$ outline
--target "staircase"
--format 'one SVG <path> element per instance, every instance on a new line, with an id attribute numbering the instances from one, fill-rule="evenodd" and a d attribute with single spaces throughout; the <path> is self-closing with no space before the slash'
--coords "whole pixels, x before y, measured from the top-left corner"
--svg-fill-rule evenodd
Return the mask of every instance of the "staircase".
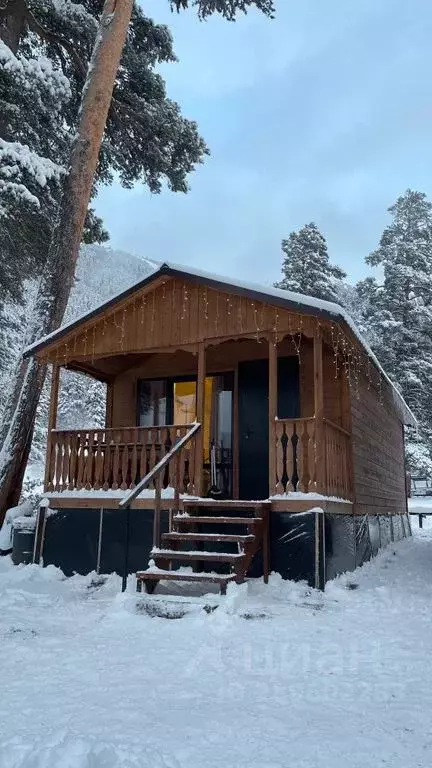
<path id="1" fill-rule="evenodd" d="M 137 574 L 137 591 L 141 592 L 143 583 L 147 593 L 153 593 L 159 581 L 180 581 L 192 583 L 215 583 L 219 585 L 221 594 L 226 594 L 228 582 L 243 583 L 254 556 L 259 549 L 263 549 L 264 579 L 267 583 L 269 570 L 268 553 L 268 535 L 270 502 L 228 500 L 218 501 L 209 498 L 184 500 L 183 505 L 184 512 L 173 515 L 170 531 L 161 535 L 161 546 L 152 548 L 150 556 L 156 564 Z M 172 565 L 192 566 L 192 572 L 177 571 Z"/>

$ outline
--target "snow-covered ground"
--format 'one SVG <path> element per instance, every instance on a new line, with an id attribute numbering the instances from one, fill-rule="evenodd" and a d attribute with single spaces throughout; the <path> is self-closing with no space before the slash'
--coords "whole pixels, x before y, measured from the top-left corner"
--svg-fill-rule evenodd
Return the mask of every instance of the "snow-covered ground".
<path id="1" fill-rule="evenodd" d="M 122 597 L 119 577 L 109 576 L 103 584 L 94 576 L 65 579 L 56 568 L 12 567 L 9 558 L 0 559 L 0 768 L 274 768 L 376 768 L 380 766 L 430 768 L 432 760 L 432 524 L 427 520 L 423 531 L 414 530 L 414 538 L 388 547 L 371 563 L 330 583 L 325 594 L 273 577 L 268 587 L 258 583 L 234 589 L 215 611 L 207 613 L 198 605 L 187 605 L 188 613 L 176 621 L 136 611 L 140 599 L 132 590 Z M 145 596 L 139 604 L 154 606 Z M 170 615 L 175 617 L 177 608 L 171 603 Z"/>

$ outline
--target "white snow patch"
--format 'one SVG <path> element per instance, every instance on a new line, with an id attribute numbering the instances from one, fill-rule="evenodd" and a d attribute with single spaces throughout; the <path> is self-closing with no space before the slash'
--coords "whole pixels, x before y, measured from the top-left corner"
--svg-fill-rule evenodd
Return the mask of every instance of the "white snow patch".
<path id="1" fill-rule="evenodd" d="M 12 565 L 9 558 L 0 559 L 0 678 L 3 686 L 0 701 L 0 765 L 4 768 L 216 768 L 226 765 L 247 768 L 373 768 L 380 766 L 430 768 L 432 752 L 430 724 L 432 672 L 429 656 L 432 627 L 432 531 L 424 531 L 384 549 L 374 561 L 329 583 L 324 595 L 302 583 L 287 582 L 272 574 L 268 587 L 255 580 L 241 588 L 231 587 L 217 609 L 207 614 L 197 606 L 177 621 L 138 612 L 132 577 L 126 595 L 120 595 L 120 577 L 91 575 L 65 579 L 59 569 Z M 170 599 L 171 618 L 175 618 L 175 603 Z"/>

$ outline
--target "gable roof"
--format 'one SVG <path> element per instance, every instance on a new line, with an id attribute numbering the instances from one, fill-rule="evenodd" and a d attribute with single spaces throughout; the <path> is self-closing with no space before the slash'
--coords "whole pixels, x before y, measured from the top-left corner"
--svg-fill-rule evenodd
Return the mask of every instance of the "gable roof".
<path id="1" fill-rule="evenodd" d="M 225 291 L 296 312 L 323 318 L 335 322 L 343 322 L 349 327 L 392 389 L 394 402 L 405 423 L 414 426 L 418 425 L 416 419 L 400 393 L 387 375 L 369 346 L 346 311 L 338 304 L 286 290 L 238 280 L 168 262 L 164 262 L 161 266 L 157 268 L 142 280 L 71 322 L 57 329 L 26 348 L 22 356 L 27 357 L 36 354 L 47 346 L 59 340 L 84 322 L 91 320 L 161 277 L 182 278 L 194 283 L 203 284 L 213 289 Z"/>

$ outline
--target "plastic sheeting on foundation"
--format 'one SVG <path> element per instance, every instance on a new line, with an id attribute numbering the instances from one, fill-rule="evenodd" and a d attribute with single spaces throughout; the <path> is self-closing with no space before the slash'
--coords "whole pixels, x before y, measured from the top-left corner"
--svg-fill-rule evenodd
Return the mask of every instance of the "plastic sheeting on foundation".
<path id="1" fill-rule="evenodd" d="M 316 510 L 301 513 L 272 512 L 270 526 L 270 570 L 281 574 L 284 579 L 305 580 L 312 586 L 323 586 L 324 581 L 344 572 L 353 570 L 377 554 L 378 549 L 411 534 L 406 516 L 381 516 L 325 515 L 325 526 L 317 525 Z M 124 512 L 110 509 L 76 509 L 61 509 L 47 517 L 42 546 L 42 559 L 44 564 L 53 564 L 61 568 L 66 575 L 96 571 L 101 573 L 122 572 L 124 566 L 126 519 Z M 130 510 L 128 571 L 132 573 L 147 566 L 153 541 L 153 510 Z M 262 577 L 262 554 L 258 552 L 247 575 L 253 577 Z M 168 513 L 161 513 L 161 533 L 168 529 Z"/>
<path id="2" fill-rule="evenodd" d="M 384 547 L 393 542 L 410 535 L 409 525 L 407 515 L 380 516 L 364 515 L 360 516 L 338 515 L 326 514 L 326 571 L 328 580 L 343 572 L 351 571 L 376 555 L 380 548 Z"/>

